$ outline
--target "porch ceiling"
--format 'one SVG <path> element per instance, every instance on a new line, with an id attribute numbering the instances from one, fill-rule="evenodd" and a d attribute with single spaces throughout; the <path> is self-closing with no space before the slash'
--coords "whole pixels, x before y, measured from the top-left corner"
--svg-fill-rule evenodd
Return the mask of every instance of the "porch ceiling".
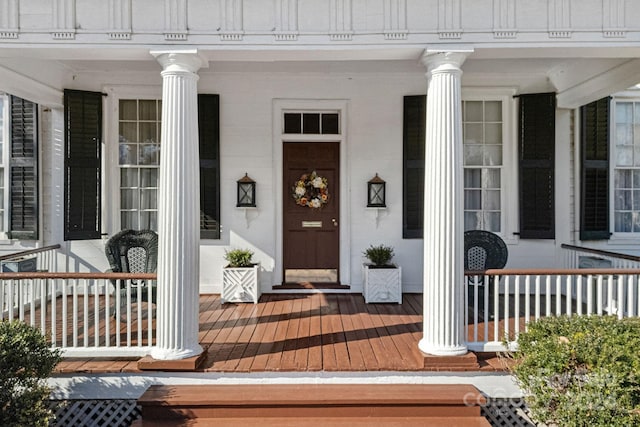
<path id="1" fill-rule="evenodd" d="M 558 91 L 559 106 L 572 108 L 637 84 L 640 77 L 640 47 L 602 47 L 554 47 L 532 48 L 476 47 L 463 66 L 463 86 L 508 86 L 517 88 L 518 92 Z M 425 46 L 404 46 L 384 47 L 348 45 L 338 49 L 319 46 L 259 46 L 198 47 L 199 51 L 209 62 L 209 68 L 201 70 L 200 74 L 231 72 L 358 73 L 423 73 L 424 69 L 419 60 Z M 73 76 L 78 74 L 111 73 L 117 72 L 132 73 L 160 72 L 160 66 L 149 53 L 150 48 L 163 49 L 170 46 L 160 46 L 124 48 L 85 46 L 69 47 L 0 48 L 0 66 L 55 88 L 74 87 Z M 429 50 L 438 50 L 438 46 L 429 46 Z"/>

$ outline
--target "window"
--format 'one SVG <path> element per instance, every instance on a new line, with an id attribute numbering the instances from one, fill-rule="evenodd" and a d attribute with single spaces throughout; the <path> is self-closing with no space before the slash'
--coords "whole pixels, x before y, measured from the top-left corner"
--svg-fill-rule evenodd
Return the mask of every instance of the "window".
<path id="1" fill-rule="evenodd" d="M 503 233 L 505 221 L 503 203 L 505 183 L 503 182 L 505 149 L 504 140 L 506 125 L 504 117 L 505 105 L 505 97 L 491 97 L 478 94 L 471 98 L 465 99 L 462 104 L 464 184 L 464 230 L 483 229 L 498 233 Z M 426 116 L 426 97 L 422 95 L 404 97 L 403 150 L 403 238 L 423 238 L 425 142 Z"/>
<path id="2" fill-rule="evenodd" d="M 618 101 L 615 105 L 615 132 L 613 166 L 613 187 L 614 191 L 613 198 L 613 215 L 614 233 L 633 233 L 640 232 L 640 101 Z"/>
<path id="3" fill-rule="evenodd" d="M 118 124 L 119 132 L 119 153 L 120 228 L 143 229 L 157 230 L 158 203 L 157 199 L 161 145 L 160 141 L 162 102 L 158 99 L 120 99 Z M 201 238 L 220 239 L 219 148 L 219 95 L 198 95 L 198 114 L 200 161 L 200 174 Z"/>
<path id="4" fill-rule="evenodd" d="M 160 130 L 161 100 L 121 99 L 119 103 L 119 155 L 120 177 L 120 224 L 122 229 L 146 229 L 157 230 L 157 192 L 160 150 Z"/>
<path id="5" fill-rule="evenodd" d="M 339 134 L 339 114 L 331 112 L 308 112 L 303 113 L 295 112 L 286 112 L 284 115 L 284 126 L 283 133 L 288 134 Z"/>
<path id="6" fill-rule="evenodd" d="M 502 121 L 502 101 L 463 101 L 464 178 L 464 230 L 480 229 L 500 233 L 501 229 L 501 181 L 503 160 Z"/>

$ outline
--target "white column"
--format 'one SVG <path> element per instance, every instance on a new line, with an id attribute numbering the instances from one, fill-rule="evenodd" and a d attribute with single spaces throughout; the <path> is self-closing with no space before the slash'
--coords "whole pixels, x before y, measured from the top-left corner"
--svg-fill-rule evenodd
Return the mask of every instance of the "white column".
<path id="1" fill-rule="evenodd" d="M 442 356 L 453 356 L 467 353 L 464 325 L 464 317 L 463 203 L 463 155 L 461 97 L 461 66 L 468 53 L 454 52 L 424 53 L 422 60 L 427 69 L 428 80 L 426 118 L 424 237 L 424 274 L 423 337 L 419 343 L 420 350 L 426 353 Z"/>
<path id="2" fill-rule="evenodd" d="M 197 70 L 207 63 L 194 50 L 184 51 L 151 51 L 163 68 L 162 75 L 163 79 L 161 145 L 158 197 L 158 221 L 159 249 L 158 260 L 157 341 L 151 355 L 154 359 L 167 360 L 181 359 L 201 354 L 202 350 L 198 342 L 199 288 L 199 154 L 197 114 Z"/>

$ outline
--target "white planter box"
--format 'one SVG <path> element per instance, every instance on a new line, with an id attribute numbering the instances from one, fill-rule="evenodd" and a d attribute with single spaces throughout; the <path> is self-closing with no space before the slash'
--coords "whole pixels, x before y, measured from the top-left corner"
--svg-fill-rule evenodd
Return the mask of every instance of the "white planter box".
<path id="1" fill-rule="evenodd" d="M 258 263 L 251 267 L 245 267 L 235 268 L 227 267 L 222 269 L 222 284 L 221 303 L 232 302 L 250 302 L 257 303 L 261 294 L 258 282 Z"/>
<path id="2" fill-rule="evenodd" d="M 397 266 L 394 268 L 373 268 L 368 264 L 363 264 L 364 288 L 364 297 L 366 303 L 402 303 L 402 292 L 401 267 Z"/>

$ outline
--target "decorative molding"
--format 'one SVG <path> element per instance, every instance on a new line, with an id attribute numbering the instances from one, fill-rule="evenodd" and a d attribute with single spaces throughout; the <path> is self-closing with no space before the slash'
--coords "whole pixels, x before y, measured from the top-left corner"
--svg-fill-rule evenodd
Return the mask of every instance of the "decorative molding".
<path id="1" fill-rule="evenodd" d="M 352 0 L 330 0 L 330 39 L 333 41 L 347 41 L 351 40 L 353 35 L 352 16 Z"/>
<path id="2" fill-rule="evenodd" d="M 493 5 L 493 24 L 494 38 L 503 39 L 511 39 L 516 38 L 517 34 L 516 13 L 516 0 L 494 0 Z"/>
<path id="3" fill-rule="evenodd" d="M 296 41 L 298 38 L 298 33 L 296 32 L 275 32 L 274 35 L 276 41 Z"/>
<path id="4" fill-rule="evenodd" d="M 52 24 L 53 29 L 51 33 L 52 38 L 56 40 L 68 40 L 75 39 L 76 21 L 76 17 L 75 13 L 76 7 L 76 0 L 52 0 L 52 17 L 53 21 Z"/>
<path id="5" fill-rule="evenodd" d="M 0 0 L 0 38 L 5 39 L 17 39 L 19 31 L 19 0 Z"/>
<path id="6" fill-rule="evenodd" d="M 243 0 L 221 0 L 220 4 L 221 10 L 220 41 L 242 41 L 244 32 L 243 23 Z"/>
<path id="7" fill-rule="evenodd" d="M 569 38 L 572 36 L 571 23 L 571 0 L 548 0 L 548 32 L 549 38 Z"/>
<path id="8" fill-rule="evenodd" d="M 513 39 L 517 38 L 518 31 L 516 30 L 497 30 L 499 31 L 494 30 L 494 38 L 499 39 Z"/>
<path id="9" fill-rule="evenodd" d="M 603 0 L 602 9 L 603 38 L 626 38 L 627 32 L 625 18 L 626 20 L 626 4 L 624 0 Z"/>
<path id="10" fill-rule="evenodd" d="M 440 39 L 460 39 L 462 36 L 462 31 L 440 31 L 438 34 Z"/>
<path id="11" fill-rule="evenodd" d="M 463 32 L 461 22 L 461 5 L 460 0 L 438 0 L 438 32 L 440 39 L 457 39 L 461 38 Z"/>
<path id="12" fill-rule="evenodd" d="M 239 32 L 228 32 L 220 33 L 220 40 L 223 41 L 242 41 L 243 39 L 243 32 L 241 31 Z"/>
<path id="13" fill-rule="evenodd" d="M 349 32 L 333 32 L 329 34 L 331 42 L 332 41 L 351 41 L 353 37 L 353 32 L 351 31 Z"/>
<path id="14" fill-rule="evenodd" d="M 131 38 L 131 32 L 127 31 L 109 31 L 108 34 L 109 39 L 114 40 L 130 40 Z"/>
<path id="15" fill-rule="evenodd" d="M 407 26 L 407 7 L 406 0 L 384 0 L 383 7 L 384 23 L 384 27 L 383 31 L 385 40 L 402 40 L 407 38 L 408 31 Z"/>
<path id="16" fill-rule="evenodd" d="M 180 41 L 187 40 L 188 31 L 187 22 L 187 0 L 165 0 L 165 25 L 164 36 L 166 41 Z"/>

